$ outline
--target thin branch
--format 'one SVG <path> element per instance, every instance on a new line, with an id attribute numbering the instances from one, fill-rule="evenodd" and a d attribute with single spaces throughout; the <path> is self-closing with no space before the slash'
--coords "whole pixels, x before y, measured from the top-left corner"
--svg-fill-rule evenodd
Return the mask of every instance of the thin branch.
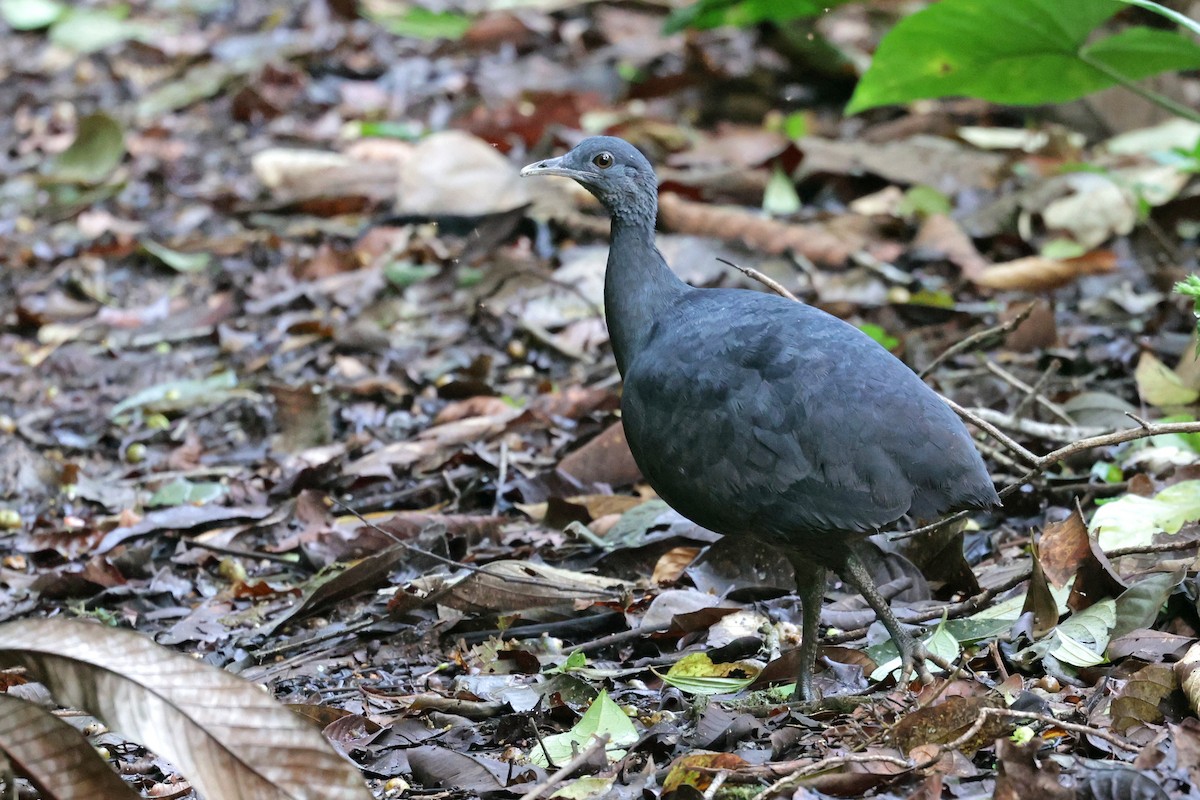
<path id="1" fill-rule="evenodd" d="M 1078 59 L 1089 66 L 1135 94 L 1181 118 L 1200 123 L 1200 113 L 1164 95 L 1149 89 L 1099 60 L 1095 59 L 1081 49 L 1074 54 Z"/>
<path id="2" fill-rule="evenodd" d="M 994 338 L 1003 339 L 1029 317 L 1037 303 L 1030 303 L 1011 319 L 998 325 L 983 330 L 970 335 L 945 350 L 918 373 L 919 377 L 923 377 L 945 361 L 961 353 L 974 349 L 981 344 Z"/>
<path id="3" fill-rule="evenodd" d="M 595 735 L 588 746 L 577 753 L 566 763 L 552 774 L 521 796 L 520 800 L 538 800 L 544 793 L 572 775 L 579 768 L 587 763 L 592 757 L 606 748 L 610 738 L 608 734 Z M 549 753 L 546 758 L 549 762 Z"/>
<path id="4" fill-rule="evenodd" d="M 802 302 L 794 294 L 781 284 L 768 276 L 753 268 L 749 267 L 744 267 L 726 259 L 718 257 L 718 261 L 738 270 L 747 276 L 762 283 L 776 293 L 793 301 L 798 302 Z"/>
<path id="5" fill-rule="evenodd" d="M 1019 390 L 1028 393 L 1033 392 L 1033 387 L 1021 380 L 1010 372 L 989 359 L 984 363 L 987 370 Z M 1076 426 L 1075 421 L 1057 404 L 1039 394 L 1035 399 L 1038 404 L 1070 426 Z"/>
<path id="6" fill-rule="evenodd" d="M 753 796 L 755 800 L 762 800 L 784 790 L 792 787 L 808 776 L 850 764 L 883 763 L 889 764 L 905 769 L 911 769 L 913 765 L 906 759 L 884 754 L 849 754 L 845 755 L 829 757 L 797 768 Z M 769 768 L 758 768 L 759 773 L 770 769 L 770 773 L 777 774 L 779 767 L 784 766 L 776 764 Z"/>
<path id="7" fill-rule="evenodd" d="M 975 412 L 967 410 L 948 398 L 941 396 L 942 400 L 961 417 L 987 433 L 1002 445 L 1028 464 L 1033 465 L 1038 463 L 1038 457 L 1033 453 L 999 430 L 996 426 L 984 419 Z"/>
<path id="8" fill-rule="evenodd" d="M 1058 359 L 1053 359 L 1034 385 L 1028 388 L 1016 407 L 1011 412 L 1014 417 L 1018 417 L 1033 400 L 1044 399 L 1041 393 L 1046 384 L 1049 380 L 1061 367 L 1062 362 Z"/>

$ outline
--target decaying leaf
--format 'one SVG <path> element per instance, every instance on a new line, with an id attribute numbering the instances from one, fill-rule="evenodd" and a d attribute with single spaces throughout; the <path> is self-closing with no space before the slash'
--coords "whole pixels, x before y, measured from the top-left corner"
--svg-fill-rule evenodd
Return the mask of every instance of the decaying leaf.
<path id="1" fill-rule="evenodd" d="M 1158 704 L 1179 686 L 1178 676 L 1171 666 L 1163 664 L 1149 664 L 1130 676 L 1111 702 L 1111 714 L 1113 721 L 1113 728 L 1123 733 L 1138 724 L 1159 723 L 1164 716 Z"/>
<path id="2" fill-rule="evenodd" d="M 622 581 L 519 560 L 504 560 L 490 563 L 464 578 L 438 599 L 440 604 L 469 613 L 508 613 L 539 608 L 572 606 L 576 601 L 593 602 L 617 597 L 622 587 Z"/>
<path id="3" fill-rule="evenodd" d="M 86 800 L 99 797 L 108 800 L 134 800 L 141 796 L 129 788 L 97 753 L 94 747 L 72 726 L 37 705 L 0 692 L 0 758 L 6 758 L 17 774 L 27 777 L 40 791 L 56 800 Z"/>
<path id="4" fill-rule="evenodd" d="M 356 768 L 334 752 L 317 730 L 256 687 L 227 672 L 166 649 L 137 633 L 62 619 L 25 619 L 0 626 L 0 665 L 24 667 L 49 686 L 56 699 L 94 713 L 112 727 L 175 763 L 203 796 L 225 800 L 368 800 L 371 796 Z"/>

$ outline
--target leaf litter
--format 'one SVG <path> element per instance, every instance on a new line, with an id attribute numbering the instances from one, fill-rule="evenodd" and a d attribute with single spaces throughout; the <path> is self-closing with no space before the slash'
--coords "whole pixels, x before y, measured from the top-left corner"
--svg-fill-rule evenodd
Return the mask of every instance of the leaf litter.
<path id="1" fill-rule="evenodd" d="M 605 222 L 574 188 L 514 180 L 519 165 L 570 145 L 575 130 L 603 130 L 635 140 L 663 167 L 661 246 L 697 285 L 756 285 L 715 256 L 749 267 L 876 334 L 915 368 L 1043 297 L 1042 310 L 933 368 L 935 386 L 1039 452 L 1140 421 L 1194 420 L 1197 385 L 1190 309 L 1164 292 L 1195 265 L 1195 129 L 1175 123 L 1098 135 L 1066 121 L 963 102 L 843 118 L 848 92 L 814 72 L 800 90 L 834 95 L 805 105 L 784 134 L 769 98 L 791 96 L 800 71 L 754 27 L 657 35 L 664 10 L 600 4 L 458 13 L 370 5 L 362 20 L 335 1 L 287 11 L 251 2 L 224 13 L 141 4 L 119 11 L 10 0 L 0 10 L 13 32 L 1 58 L 13 90 L 0 129 L 14 146 L 0 166 L 7 306 L 0 360 L 0 620 L 74 616 L 129 628 L 252 682 L 306 713 L 380 798 L 438 789 L 464 796 L 605 797 L 761 790 L 785 778 L 838 794 L 1062 792 L 1061 772 L 1091 788 L 1184 796 L 1195 780 L 1197 684 L 1195 434 L 1165 434 L 1071 457 L 935 548 L 882 548 L 873 566 L 903 621 L 922 624 L 933 648 L 961 667 L 929 687 L 894 685 L 886 638 L 857 598 L 830 586 L 822 626 L 825 704 L 804 710 L 782 702 L 800 626 L 787 563 L 696 527 L 657 502 L 632 463 L 617 413 L 620 393 L 601 317 Z M 152 771 L 126 780 L 138 789 L 236 779 L 238 767 L 207 777 L 168 747 L 186 728 L 165 717 L 156 730 L 128 727 L 109 760 L 127 765 L 153 747 Z M 57 701 L 88 706 L 93 670 L 78 663 L 50 683 Z M 848 49 L 867 23 L 853 2 L 828 14 L 824 26 Z M 1001 486 L 1025 474 L 1000 445 L 980 439 Z M 22 707 L 13 718 L 49 748 L 65 735 Z M 10 649 L 50 675 L 35 628 Z M 66 778 L 100 793 L 106 772 Z M 144 636 L 130 653 L 166 659 Z M 140 667 L 123 660 L 119 672 L 136 688 Z M 130 708 L 151 702 L 127 685 Z M 260 744 L 286 746 L 274 730 Z"/>

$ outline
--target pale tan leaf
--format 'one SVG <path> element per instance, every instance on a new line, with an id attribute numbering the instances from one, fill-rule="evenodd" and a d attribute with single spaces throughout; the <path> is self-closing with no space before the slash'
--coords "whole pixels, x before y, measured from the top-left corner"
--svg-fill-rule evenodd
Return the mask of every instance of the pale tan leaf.
<path id="1" fill-rule="evenodd" d="M 64 619 L 26 619 L 0 625 L 0 666 L 23 666 L 45 683 L 60 702 L 88 710 L 105 721 L 110 727 L 143 744 L 176 765 L 206 800 L 368 800 L 372 797 L 355 767 L 336 753 L 318 731 L 276 702 L 265 692 L 227 672 L 166 649 L 138 633 Z"/>
<path id="2" fill-rule="evenodd" d="M 137 799 L 139 795 L 128 787 L 98 754 L 95 749 L 76 729 L 39 706 L 6 694 L 0 694 L 0 754 L 7 757 L 15 772 L 26 777 L 50 800 L 91 800 L 98 797 L 107 800 Z"/>
<path id="3" fill-rule="evenodd" d="M 973 276 L 969 276 L 977 285 L 998 290 L 1011 290 L 1035 292 L 1051 290 L 1066 285 L 1082 276 L 1109 273 L 1116 269 L 1116 263 L 1110 252 L 1088 254 L 1077 258 L 1060 260 L 1041 256 L 1030 256 L 986 267 Z"/>
<path id="4" fill-rule="evenodd" d="M 536 608 L 570 605 L 577 601 L 597 601 L 616 597 L 623 585 L 617 580 L 524 561 L 506 560 L 490 563 L 453 586 L 445 596 L 438 598 L 440 604 L 463 611 L 476 613 L 497 612 L 511 612 Z"/>
<path id="5" fill-rule="evenodd" d="M 1146 403 L 1158 407 L 1166 407 L 1188 405 L 1196 401 L 1200 395 L 1200 391 L 1185 385 L 1178 374 L 1171 370 L 1150 352 L 1142 352 L 1135 370 L 1135 378 L 1140 396 Z"/>

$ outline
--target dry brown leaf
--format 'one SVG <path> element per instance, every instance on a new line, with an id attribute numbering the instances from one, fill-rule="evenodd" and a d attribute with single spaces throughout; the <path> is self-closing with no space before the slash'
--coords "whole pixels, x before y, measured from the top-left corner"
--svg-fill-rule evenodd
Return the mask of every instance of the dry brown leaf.
<path id="1" fill-rule="evenodd" d="M 900 749 L 907 753 L 919 746 L 930 744 L 946 744 L 957 739 L 977 721 L 985 708 L 1000 708 L 999 703 L 986 697 L 950 697 L 940 704 L 919 709 L 904 716 L 898 723 L 894 731 L 895 742 Z M 1006 732 L 1009 726 L 1009 721 L 998 717 L 990 717 L 978 733 L 960 746 L 963 753 L 969 756 Z"/>
<path id="2" fill-rule="evenodd" d="M 976 282 L 986 269 L 990 266 L 990 262 L 979 253 L 971 239 L 961 227 L 949 216 L 935 213 L 924 220 L 912 244 L 913 249 L 923 254 L 934 254 L 943 257 L 960 268 L 967 279 Z"/>
<path id="3" fill-rule="evenodd" d="M 451 587 L 443 596 L 436 598 L 440 604 L 468 613 L 507 613 L 538 608 L 569 606 L 576 601 L 593 601 L 616 598 L 624 584 L 614 579 L 518 560 L 503 560 L 488 564 Z"/>
<path id="4" fill-rule="evenodd" d="M 140 796 L 129 788 L 98 754 L 92 744 L 72 726 L 39 706 L 5 694 L 0 694 L 0 758 L 6 758 L 17 774 L 28 778 L 41 793 L 56 800 L 91 800 L 98 797 L 107 800 L 137 800 Z"/>
<path id="5" fill-rule="evenodd" d="M 227 672 L 162 647 L 141 634 L 66 619 L 27 619 L 0 625 L 0 665 L 23 666 L 45 683 L 58 701 L 91 711 L 116 731 L 144 744 L 179 767 L 202 796 L 224 800 L 368 800 L 372 797 L 356 768 L 333 750 L 319 732 L 255 686 Z"/>
<path id="6" fill-rule="evenodd" d="M 627 443 L 622 424 L 618 421 L 583 446 L 569 454 L 560 461 L 558 469 L 583 484 L 604 484 L 615 487 L 631 484 L 640 479 L 641 475 Z"/>
<path id="7" fill-rule="evenodd" d="M 659 199 L 659 217 L 664 227 L 674 232 L 710 236 L 742 243 L 753 250 L 769 254 L 779 254 L 792 251 L 820 264 L 839 265 L 844 264 L 851 254 L 861 249 L 864 242 L 833 234 L 821 226 L 808 224 L 789 223 L 763 217 L 754 209 L 722 207 L 688 200 L 672 192 L 663 192 Z"/>
<path id="8" fill-rule="evenodd" d="M 1150 664 L 1131 675 L 1112 700 L 1110 713 L 1114 730 L 1123 733 L 1136 725 L 1162 722 L 1164 715 L 1158 705 L 1179 686 L 1178 677 L 1170 665 L 1162 664 Z"/>
<path id="9" fill-rule="evenodd" d="M 685 570 L 699 554 L 702 548 L 686 546 L 673 548 L 660 556 L 655 565 L 652 576 L 652 582 L 657 585 L 663 585 L 677 582 Z"/>
<path id="10" fill-rule="evenodd" d="M 1031 256 L 989 266 L 972 279 L 976 285 L 1003 291 L 1024 291 L 1033 292 L 1048 291 L 1062 287 L 1083 276 L 1111 273 L 1117 269 L 1116 256 L 1109 251 L 1097 251 L 1077 258 L 1060 260 L 1039 256 Z"/>
<path id="11" fill-rule="evenodd" d="M 1200 644 L 1194 644 L 1187 652 L 1181 660 L 1174 665 L 1175 674 L 1193 712 L 1200 713 L 1200 668 Z"/>

